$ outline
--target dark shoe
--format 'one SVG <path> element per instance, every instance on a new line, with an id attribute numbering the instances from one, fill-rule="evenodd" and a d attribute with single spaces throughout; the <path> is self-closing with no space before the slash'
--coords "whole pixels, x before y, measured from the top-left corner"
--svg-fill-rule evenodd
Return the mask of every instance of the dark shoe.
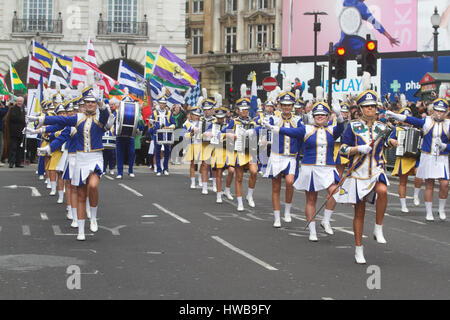
<path id="1" fill-rule="evenodd" d="M 22 165 L 16 165 L 16 168 L 24 168 L 24 166 Z"/>
<path id="2" fill-rule="evenodd" d="M 13 168 L 15 166 L 13 164 L 9 164 L 9 168 Z"/>

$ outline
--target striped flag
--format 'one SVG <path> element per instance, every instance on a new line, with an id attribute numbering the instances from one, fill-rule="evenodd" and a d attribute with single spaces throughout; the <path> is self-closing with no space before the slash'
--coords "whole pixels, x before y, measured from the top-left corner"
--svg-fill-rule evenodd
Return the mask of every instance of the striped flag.
<path id="1" fill-rule="evenodd" d="M 253 72 L 253 78 L 251 90 L 251 98 L 250 109 L 249 114 L 251 118 L 254 118 L 256 115 L 258 107 L 258 105 L 257 98 L 258 100 L 257 91 L 257 87 L 256 74 L 257 73 Z"/>
<path id="2" fill-rule="evenodd" d="M 179 91 L 174 88 L 166 87 L 170 92 L 170 94 L 168 97 L 166 92 L 166 94 L 168 102 L 168 106 L 170 107 L 174 104 L 181 104 L 183 105 L 185 101 L 184 97 L 181 95 Z M 164 86 L 163 85 L 163 84 L 156 79 L 152 78 L 150 81 L 151 96 L 153 100 L 158 100 L 161 96 L 163 94 L 162 90 Z"/>
<path id="3" fill-rule="evenodd" d="M 43 79 L 44 83 L 48 83 L 49 73 L 46 68 L 40 61 L 40 60 L 33 56 L 34 55 L 29 55 L 29 60 L 27 76 L 27 83 L 38 87 L 41 76 Z"/>
<path id="4" fill-rule="evenodd" d="M 97 66 L 97 63 L 95 51 L 92 40 L 91 41 L 90 36 L 88 39 L 86 53 L 85 60 L 90 63 L 96 66 Z"/>
<path id="5" fill-rule="evenodd" d="M 56 83 L 60 83 L 61 88 L 64 89 L 70 86 L 70 74 L 64 67 L 61 63 L 60 59 L 55 57 L 53 62 L 49 80 L 49 85 L 52 89 L 56 87 Z"/>
<path id="6" fill-rule="evenodd" d="M 145 70 L 144 78 L 149 81 L 152 74 L 153 66 L 155 61 L 155 57 L 154 56 L 151 52 L 147 51 L 146 53 Z"/>
<path id="7" fill-rule="evenodd" d="M 46 48 L 41 44 L 35 41 L 33 41 L 33 55 L 46 67 L 49 72 L 51 71 L 52 63 L 55 56 L 59 58 L 61 63 L 66 69 L 70 70 L 72 67 L 72 60 L 71 58 L 64 55 L 59 54 L 55 52 L 51 51 Z"/>
<path id="8" fill-rule="evenodd" d="M 20 79 L 18 74 L 13 64 L 11 62 L 10 65 L 10 71 L 11 87 L 13 91 L 18 91 L 22 90 L 27 91 L 27 89 L 26 87 Z"/>
<path id="9" fill-rule="evenodd" d="M 134 70 L 123 61 L 121 59 L 118 74 L 118 81 L 120 85 L 120 89 L 123 90 L 126 86 L 129 90 L 129 92 L 137 96 L 141 97 L 145 97 L 145 81 L 143 76 Z"/>
<path id="10" fill-rule="evenodd" d="M 86 74 L 87 70 L 93 70 L 97 86 L 101 88 L 107 95 L 112 90 L 117 83 L 117 81 L 107 75 L 98 69 L 98 67 L 86 61 L 79 57 L 75 56 L 73 59 L 73 69 L 71 75 L 71 84 L 73 87 L 77 87 L 79 83 L 86 83 Z"/>
<path id="11" fill-rule="evenodd" d="M 168 82 L 170 86 L 179 88 L 183 89 L 187 89 L 190 87 L 195 87 L 198 81 L 199 77 L 199 72 L 194 68 L 184 62 L 174 54 L 162 45 L 160 48 L 154 64 L 153 70 L 153 75 L 159 78 Z"/>
<path id="12" fill-rule="evenodd" d="M 0 73 L 0 91 L 0 99 L 3 101 L 8 99 L 9 97 L 9 92 L 4 78 L 2 74 Z"/>

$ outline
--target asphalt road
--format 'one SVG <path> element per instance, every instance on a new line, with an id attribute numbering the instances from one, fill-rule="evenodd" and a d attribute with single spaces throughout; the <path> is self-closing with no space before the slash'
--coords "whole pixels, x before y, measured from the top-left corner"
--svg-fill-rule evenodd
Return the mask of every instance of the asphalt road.
<path id="1" fill-rule="evenodd" d="M 353 207 L 338 205 L 332 223 L 336 235 L 328 236 L 319 229 L 319 243 L 309 243 L 303 211 L 305 199 L 304 193 L 296 192 L 294 197 L 293 222 L 278 229 L 272 228 L 271 182 L 259 176 L 254 198 L 257 206 L 244 212 L 238 214 L 235 201 L 215 204 L 215 194 L 201 195 L 201 189 L 190 190 L 186 167 L 177 166 L 172 169 L 169 177 L 157 177 L 145 167 L 136 168 L 136 178 L 132 179 L 127 176 L 122 181 L 103 176 L 100 188 L 101 199 L 98 213 L 100 229 L 96 236 L 88 235 L 86 242 L 76 242 L 76 232 L 65 217 L 65 205 L 57 205 L 55 197 L 50 197 L 44 183 L 38 180 L 33 167 L 22 169 L 0 168 L 0 299 L 105 299 L 208 300 L 223 299 L 227 300 L 368 299 L 447 299 L 450 295 L 450 222 L 440 222 L 435 208 L 435 223 L 425 222 L 425 209 L 423 203 L 416 208 L 408 198 L 410 214 L 401 213 L 397 193 L 398 180 L 391 179 L 388 213 L 383 224 L 387 245 L 377 244 L 372 237 L 375 215 L 373 206 L 368 206 L 365 225 L 364 242 L 367 265 L 357 265 L 354 261 L 354 240 L 352 230 Z M 413 186 L 408 185 L 408 195 L 412 196 Z M 322 193 L 319 203 L 325 198 Z M 76 271 L 81 273 L 78 279 Z"/>

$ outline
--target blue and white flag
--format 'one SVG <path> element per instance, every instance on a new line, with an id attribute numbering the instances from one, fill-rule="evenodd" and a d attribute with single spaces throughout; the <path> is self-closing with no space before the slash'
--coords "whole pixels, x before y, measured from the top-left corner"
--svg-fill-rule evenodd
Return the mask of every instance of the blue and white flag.
<path id="1" fill-rule="evenodd" d="M 257 113 L 258 105 L 257 98 L 258 100 L 257 93 L 257 87 L 256 74 L 257 73 L 253 72 L 253 78 L 251 92 L 251 98 L 250 109 L 249 114 L 251 118 L 254 118 L 255 117 Z"/>
<path id="2" fill-rule="evenodd" d="M 193 88 L 192 88 L 186 93 L 185 100 L 187 105 L 192 106 L 196 106 L 197 103 L 201 95 L 201 92 L 200 83 L 196 83 L 198 84 Z"/>
<path id="3" fill-rule="evenodd" d="M 168 102 L 168 106 L 170 107 L 175 104 L 179 104 L 184 105 L 184 98 L 180 93 L 179 91 L 175 89 L 170 87 L 166 87 L 170 92 L 170 97 L 166 94 Z M 157 101 L 161 96 L 163 94 L 162 91 L 164 86 L 157 80 L 151 77 L 150 82 L 151 96 L 153 100 Z"/>
<path id="4" fill-rule="evenodd" d="M 119 66 L 118 79 L 119 84 L 122 91 L 126 86 L 128 88 L 130 93 L 136 96 L 141 97 L 145 97 L 145 82 L 144 77 L 128 66 L 122 59 Z"/>

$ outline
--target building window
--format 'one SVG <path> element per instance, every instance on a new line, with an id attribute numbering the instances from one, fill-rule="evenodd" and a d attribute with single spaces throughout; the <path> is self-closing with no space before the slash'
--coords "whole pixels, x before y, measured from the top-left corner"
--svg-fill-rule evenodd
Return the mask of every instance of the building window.
<path id="1" fill-rule="evenodd" d="M 203 13 L 204 7 L 204 1 L 202 0 L 192 0 L 193 7 L 192 8 L 192 13 Z"/>
<path id="2" fill-rule="evenodd" d="M 237 11 L 237 1 L 239 0 L 226 0 L 225 7 L 225 12 L 228 13 L 232 13 Z"/>
<path id="3" fill-rule="evenodd" d="M 271 48 L 275 49 L 276 47 L 276 33 L 275 24 L 272 24 L 271 27 L 272 31 L 271 44 Z"/>
<path id="4" fill-rule="evenodd" d="M 137 33 L 137 0 L 109 0 L 108 7 L 108 32 L 117 33 Z"/>
<path id="5" fill-rule="evenodd" d="M 228 27 L 226 28 L 225 29 L 225 51 L 227 54 L 231 53 L 236 52 L 236 27 Z"/>
<path id="6" fill-rule="evenodd" d="M 268 4 L 269 0 L 249 0 L 249 9 L 254 10 L 261 10 L 268 9 Z"/>
<path id="7" fill-rule="evenodd" d="M 52 23 L 51 21 L 53 14 L 53 0 L 23 0 L 23 15 L 25 22 L 26 26 L 24 26 L 26 31 L 51 31 L 52 27 Z"/>
<path id="8" fill-rule="evenodd" d="M 268 46 L 268 26 L 266 25 L 250 25 L 249 28 L 249 49 L 252 50 L 256 50 L 254 49 L 261 50 L 266 49 Z"/>
<path id="9" fill-rule="evenodd" d="M 203 30 L 201 29 L 192 29 L 192 51 L 193 55 L 196 55 L 203 54 Z"/>

